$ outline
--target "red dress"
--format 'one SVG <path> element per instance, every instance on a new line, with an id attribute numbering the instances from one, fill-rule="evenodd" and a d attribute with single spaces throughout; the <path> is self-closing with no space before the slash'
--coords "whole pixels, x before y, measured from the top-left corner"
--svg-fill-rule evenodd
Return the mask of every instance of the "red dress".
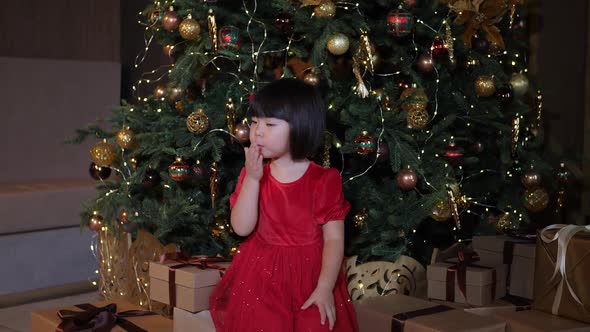
<path id="1" fill-rule="evenodd" d="M 316 287 L 321 269 L 323 242 L 322 225 L 331 220 L 343 220 L 351 207 L 342 194 L 341 177 L 336 169 L 326 169 L 311 162 L 303 176 L 294 182 L 281 183 L 270 174 L 270 163 L 264 164 L 259 193 L 259 218 L 255 230 L 241 245 L 230 266 L 210 296 L 210 310 L 217 331 L 230 332 L 302 332 L 329 331 L 328 320 L 321 326 L 319 310 L 314 304 L 305 310 L 300 309 Z M 336 322 L 333 331 L 343 332 L 358 331 L 355 313 L 348 294 L 345 274 L 341 271 L 333 291 L 336 310 Z M 242 169 L 235 192 L 230 197 L 230 209 L 234 206 L 240 192 L 246 169 Z"/>

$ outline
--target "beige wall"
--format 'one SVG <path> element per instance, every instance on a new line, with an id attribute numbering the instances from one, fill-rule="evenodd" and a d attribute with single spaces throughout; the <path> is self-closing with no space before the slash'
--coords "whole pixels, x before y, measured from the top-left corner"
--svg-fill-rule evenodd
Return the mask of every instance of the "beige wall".
<path id="1" fill-rule="evenodd" d="M 120 56 L 120 9 L 118 0 L 56 0 L 48 1 L 20 0 L 3 2 L 0 12 L 0 56 L 9 57 L 44 58 L 119 62 Z"/>

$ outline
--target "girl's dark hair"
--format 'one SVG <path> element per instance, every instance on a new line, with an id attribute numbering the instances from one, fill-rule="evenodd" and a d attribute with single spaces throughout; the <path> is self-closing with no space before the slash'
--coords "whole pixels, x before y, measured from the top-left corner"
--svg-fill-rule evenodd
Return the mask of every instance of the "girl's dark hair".
<path id="1" fill-rule="evenodd" d="M 252 117 L 269 117 L 281 119 L 287 121 L 290 127 L 290 150 L 293 160 L 300 160 L 312 156 L 322 146 L 325 126 L 325 103 L 320 93 L 315 87 L 295 79 L 281 79 L 272 82 L 258 91 L 251 100 L 252 112 Z"/>

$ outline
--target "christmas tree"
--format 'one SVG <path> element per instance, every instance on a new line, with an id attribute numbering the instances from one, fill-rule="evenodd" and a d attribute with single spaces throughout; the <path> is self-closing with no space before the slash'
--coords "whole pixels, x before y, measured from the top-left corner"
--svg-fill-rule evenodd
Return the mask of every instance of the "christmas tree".
<path id="1" fill-rule="evenodd" d="M 91 137 L 98 140 L 90 152 L 93 161 L 90 171 L 98 185 L 99 197 L 83 208 L 82 223 L 95 229 L 117 225 L 130 234 L 139 228 L 148 230 L 164 243 L 175 243 L 188 253 L 229 255 L 241 239 L 230 231 L 228 202 L 243 164 L 243 146 L 248 144 L 249 97 L 259 88 L 280 77 L 295 77 L 320 88 L 328 106 L 324 149 L 313 159 L 319 164 L 340 169 L 346 197 L 353 205 L 347 221 L 347 253 L 359 256 L 361 260 L 396 260 L 402 253 L 426 262 L 433 247 L 443 248 L 478 233 L 535 228 L 530 216 L 547 208 L 554 185 L 551 166 L 542 155 L 542 95 L 530 86 L 527 70 L 526 9 L 518 0 L 378 1 L 355 2 L 323 0 L 223 1 L 199 1 L 177 0 L 153 2 L 140 14 L 147 40 L 155 40 L 160 46 L 149 45 L 152 51 L 162 49 L 171 59 L 166 75 L 155 81 L 140 80 L 137 86 L 153 86 L 153 95 L 138 95 L 112 112 L 112 132 L 94 124 L 78 131 L 75 143 Z M 109 180 L 111 169 L 117 177 Z"/>

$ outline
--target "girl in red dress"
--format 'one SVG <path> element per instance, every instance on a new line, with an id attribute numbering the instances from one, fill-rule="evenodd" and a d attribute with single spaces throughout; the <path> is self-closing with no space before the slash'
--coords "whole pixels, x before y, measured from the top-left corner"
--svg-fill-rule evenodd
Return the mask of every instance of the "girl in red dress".
<path id="1" fill-rule="evenodd" d="M 354 310 L 347 291 L 346 278 L 342 269 L 344 238 L 344 220 L 350 208 L 343 195 L 340 173 L 335 169 L 326 169 L 307 159 L 322 146 L 325 124 L 324 101 L 314 87 L 293 79 L 282 79 L 273 82 L 257 92 L 251 102 L 253 111 L 250 129 L 250 147 L 245 149 L 245 166 L 242 170 L 234 193 L 230 196 L 231 224 L 236 234 L 248 237 L 241 245 L 230 266 L 210 297 L 210 309 L 217 331 L 230 332 L 273 332 L 358 331 Z M 271 160 L 263 165 L 263 159 Z"/>

